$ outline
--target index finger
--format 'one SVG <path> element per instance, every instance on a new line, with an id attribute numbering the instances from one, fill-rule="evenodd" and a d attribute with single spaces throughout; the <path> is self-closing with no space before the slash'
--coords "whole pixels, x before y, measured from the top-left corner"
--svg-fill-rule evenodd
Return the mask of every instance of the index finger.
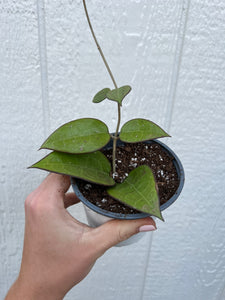
<path id="1" fill-rule="evenodd" d="M 70 186 L 70 177 L 66 175 L 58 174 L 54 173 L 50 173 L 44 180 L 37 189 L 33 192 L 33 196 L 37 195 L 41 196 L 39 200 L 40 202 L 43 198 L 43 201 L 54 202 L 58 202 L 58 199 L 63 199 L 66 193 Z"/>
<path id="2" fill-rule="evenodd" d="M 64 195 L 66 193 L 70 186 L 70 177 L 67 175 L 58 174 L 54 173 L 50 173 L 45 179 L 42 183 L 41 186 L 43 183 L 43 188 L 46 188 L 53 193 L 59 193 L 62 195 Z"/>

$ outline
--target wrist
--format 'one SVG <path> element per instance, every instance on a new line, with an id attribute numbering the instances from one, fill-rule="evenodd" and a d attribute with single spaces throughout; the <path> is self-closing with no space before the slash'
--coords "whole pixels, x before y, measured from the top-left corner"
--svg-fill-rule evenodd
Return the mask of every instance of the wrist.
<path id="1" fill-rule="evenodd" d="M 61 300 L 65 297 L 64 296 L 56 295 L 56 293 L 47 288 L 40 285 L 41 286 L 35 286 L 31 284 L 29 283 L 31 282 L 26 282 L 18 278 L 12 286 L 9 291 L 5 299 L 6 300 L 44 300 L 42 299 L 49 300 Z"/>

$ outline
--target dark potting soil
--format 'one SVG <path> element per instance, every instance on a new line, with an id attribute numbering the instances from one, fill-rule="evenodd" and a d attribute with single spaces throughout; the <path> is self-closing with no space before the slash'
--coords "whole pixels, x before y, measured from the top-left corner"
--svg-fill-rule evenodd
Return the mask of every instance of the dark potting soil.
<path id="1" fill-rule="evenodd" d="M 171 198 L 175 193 L 179 185 L 178 175 L 175 167 L 173 164 L 173 157 L 166 153 L 160 145 L 152 141 L 151 144 L 141 143 L 127 144 L 123 147 L 117 147 L 116 160 L 116 168 L 117 176 L 113 179 L 121 184 L 124 180 L 133 169 L 141 165 L 148 165 L 152 170 L 157 183 L 160 202 L 161 205 Z M 103 209 L 114 212 L 125 214 L 132 214 L 140 212 L 127 206 L 109 196 L 106 191 L 107 187 L 86 182 L 82 180 L 77 180 L 79 184 L 79 189 L 87 199 L 95 205 Z M 102 152 L 106 155 L 110 162 L 112 160 L 112 150 L 103 150 Z"/>

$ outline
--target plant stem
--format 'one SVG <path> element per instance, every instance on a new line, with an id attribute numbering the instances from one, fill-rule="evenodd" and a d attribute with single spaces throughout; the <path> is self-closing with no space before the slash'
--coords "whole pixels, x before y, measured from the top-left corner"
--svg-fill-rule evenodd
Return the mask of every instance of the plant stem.
<path id="1" fill-rule="evenodd" d="M 116 162 L 115 164 L 116 158 L 116 150 L 118 135 L 120 123 L 121 117 L 121 110 L 119 102 L 118 105 L 118 119 L 117 126 L 115 134 L 112 138 L 113 138 L 113 155 L 112 159 L 113 165 L 113 174 L 117 173 L 116 172 Z"/>
<path id="2" fill-rule="evenodd" d="M 116 89 L 117 87 L 117 85 L 115 81 L 114 77 L 108 64 L 105 57 L 99 44 L 96 37 L 91 23 L 90 20 L 87 9 L 86 2 L 87 1 L 83 0 L 83 4 L 84 6 L 85 12 L 90 29 L 95 42 L 98 49 L 105 65 L 107 69 L 112 80 L 115 87 Z"/>
<path id="3" fill-rule="evenodd" d="M 115 80 L 111 70 L 108 64 L 100 46 L 95 35 L 91 22 L 89 17 L 85 0 L 83 0 L 83 4 L 85 12 L 90 29 L 94 40 L 102 58 L 108 72 L 110 76 L 115 87 L 116 88 L 118 88 Z M 116 171 L 116 166 L 115 162 L 116 158 L 116 147 L 118 136 L 119 129 L 121 118 L 121 108 L 119 102 L 118 105 L 118 117 L 117 126 L 116 130 L 115 135 L 112 136 L 113 140 L 113 156 L 112 160 L 113 168 L 113 175 Z"/>

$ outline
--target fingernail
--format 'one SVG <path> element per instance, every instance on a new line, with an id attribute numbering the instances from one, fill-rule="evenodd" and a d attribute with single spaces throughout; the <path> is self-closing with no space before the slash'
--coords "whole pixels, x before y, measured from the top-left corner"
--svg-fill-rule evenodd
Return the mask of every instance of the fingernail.
<path id="1" fill-rule="evenodd" d="M 156 230 L 156 227 L 153 225 L 144 225 L 139 228 L 139 232 L 143 232 L 152 231 Z"/>

